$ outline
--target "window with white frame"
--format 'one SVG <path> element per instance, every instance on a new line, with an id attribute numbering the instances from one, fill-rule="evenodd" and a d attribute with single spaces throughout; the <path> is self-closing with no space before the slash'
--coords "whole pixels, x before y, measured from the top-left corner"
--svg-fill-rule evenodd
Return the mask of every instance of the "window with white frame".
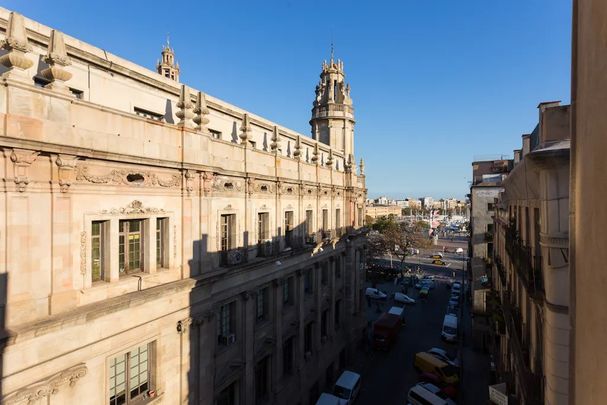
<path id="1" fill-rule="evenodd" d="M 284 231 L 285 239 L 285 247 L 292 247 L 293 243 L 293 235 L 294 219 L 294 215 L 293 211 L 285 211 L 285 217 L 284 221 L 285 233 Z"/>
<path id="2" fill-rule="evenodd" d="M 235 302 L 230 302 L 232 303 L 225 304 L 220 307 L 218 322 L 218 343 L 221 345 L 228 345 L 234 342 L 235 338 Z"/>
<path id="3" fill-rule="evenodd" d="M 152 360 L 154 347 L 154 343 L 148 343 L 132 349 L 125 353 L 112 357 L 109 363 L 109 405 L 118 405 L 136 403 L 143 399 L 153 387 L 152 381 L 153 364 Z"/>
<path id="4" fill-rule="evenodd" d="M 257 290 L 256 305 L 256 318 L 258 322 L 262 322 L 268 318 L 268 295 L 269 289 L 266 287 Z"/>
<path id="5" fill-rule="evenodd" d="M 222 264 L 224 265 L 228 264 L 228 252 L 235 248 L 235 242 L 236 236 L 235 232 L 236 218 L 236 214 L 223 214 L 220 218 L 220 246 L 222 254 L 221 256 Z"/>
<path id="6" fill-rule="evenodd" d="M 168 218 L 156 218 L 156 264 L 158 268 L 168 268 L 168 228 L 169 224 L 168 222 Z"/>
<path id="7" fill-rule="evenodd" d="M 106 264 L 105 250 L 106 246 L 106 237 L 107 221 L 93 221 L 91 229 L 91 278 L 92 282 L 102 281 L 105 280 Z"/>
<path id="8" fill-rule="evenodd" d="M 132 220 L 121 220 L 119 223 L 119 271 L 121 276 L 143 271 L 144 267 L 143 252 L 144 254 L 144 220 L 140 219 L 134 219 Z"/>

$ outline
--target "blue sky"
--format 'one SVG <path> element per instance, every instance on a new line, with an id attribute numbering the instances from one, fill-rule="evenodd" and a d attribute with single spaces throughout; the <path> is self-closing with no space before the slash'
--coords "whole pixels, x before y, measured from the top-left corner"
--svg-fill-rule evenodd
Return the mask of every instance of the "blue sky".
<path id="1" fill-rule="evenodd" d="M 307 135 L 311 132 L 308 122 L 321 62 L 329 56 L 331 41 L 335 44 L 336 57 L 343 59 L 356 110 L 356 155 L 365 159 L 369 195 L 463 197 L 467 191 L 472 159 L 502 154 L 510 155 L 521 144 L 520 135 L 531 131 L 537 122 L 537 103 L 548 100 L 570 101 L 570 70 L 571 0 L 519 0 L 497 1 L 478 0 L 320 1 L 114 1 L 90 2 L 54 0 L 51 8 L 47 0 L 1 1 L 2 5 L 153 70 L 168 33 L 180 63 L 183 82 Z"/>

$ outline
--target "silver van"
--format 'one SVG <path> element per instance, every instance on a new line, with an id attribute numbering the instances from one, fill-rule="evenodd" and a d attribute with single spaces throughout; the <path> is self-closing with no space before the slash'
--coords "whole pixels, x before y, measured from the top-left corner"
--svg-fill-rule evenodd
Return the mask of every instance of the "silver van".
<path id="1" fill-rule="evenodd" d="M 335 385 L 333 394 L 338 397 L 342 399 L 346 400 L 345 404 L 351 404 L 356 398 L 360 390 L 360 386 L 361 376 L 356 373 L 351 371 L 345 370 L 338 379 Z"/>

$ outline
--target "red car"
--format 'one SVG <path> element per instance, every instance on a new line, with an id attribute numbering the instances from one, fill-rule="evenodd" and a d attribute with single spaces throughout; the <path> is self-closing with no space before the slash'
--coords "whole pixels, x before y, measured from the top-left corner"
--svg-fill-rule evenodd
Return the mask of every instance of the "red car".
<path id="1" fill-rule="evenodd" d="M 453 399 L 457 399 L 458 390 L 456 386 L 449 384 L 445 384 L 441 381 L 440 377 L 433 373 L 428 372 L 424 372 L 419 375 L 418 380 L 421 382 L 428 382 L 441 388 L 441 391 L 445 393 L 449 398 Z"/>

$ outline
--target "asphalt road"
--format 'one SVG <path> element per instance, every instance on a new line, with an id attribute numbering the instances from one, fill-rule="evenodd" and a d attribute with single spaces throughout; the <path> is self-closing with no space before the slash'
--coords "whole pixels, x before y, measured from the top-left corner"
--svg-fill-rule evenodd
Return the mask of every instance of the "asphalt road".
<path id="1" fill-rule="evenodd" d="M 446 281 L 437 283 L 426 300 L 418 300 L 416 304 L 406 306 L 405 313 L 406 324 L 400 332 L 397 342 L 392 346 L 391 350 L 386 352 L 369 350 L 367 360 L 361 370 L 363 377 L 358 404 L 367 404 L 401 405 L 406 404 L 407 393 L 410 387 L 416 384 L 418 380 L 418 374 L 413 367 L 415 353 L 427 350 L 432 347 L 444 347 L 454 355 L 457 351 L 458 345 L 443 342 L 440 337 L 443 320 L 450 292 L 446 287 Z M 377 311 L 375 302 L 367 310 L 367 318 L 370 323 L 380 315 Z M 393 292 L 398 289 L 392 282 L 378 285 L 381 290 Z M 419 292 L 415 289 L 409 286 L 409 295 L 417 300 Z M 391 306 L 393 300 L 389 299 L 386 303 L 381 304 L 383 313 Z"/>

